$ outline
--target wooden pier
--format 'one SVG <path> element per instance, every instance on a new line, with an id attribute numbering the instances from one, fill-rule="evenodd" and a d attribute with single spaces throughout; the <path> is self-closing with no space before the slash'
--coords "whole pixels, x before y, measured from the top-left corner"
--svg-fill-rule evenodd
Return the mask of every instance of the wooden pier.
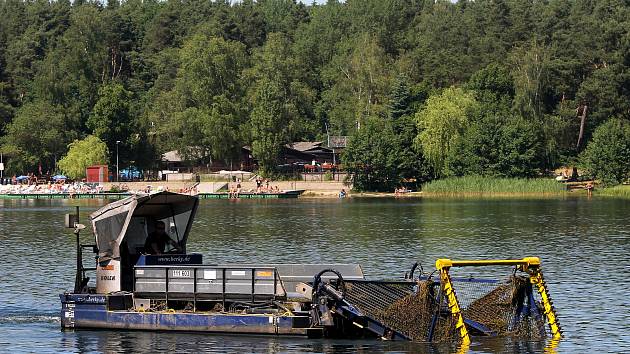
<path id="1" fill-rule="evenodd" d="M 23 193 L 19 194 L 0 194 L 0 199 L 99 199 L 116 200 L 125 198 L 131 195 L 131 193 Z M 305 191 L 302 190 L 294 190 L 278 193 L 240 193 L 237 197 L 226 192 L 208 193 L 199 193 L 197 196 L 201 199 L 277 199 L 296 198 Z"/>

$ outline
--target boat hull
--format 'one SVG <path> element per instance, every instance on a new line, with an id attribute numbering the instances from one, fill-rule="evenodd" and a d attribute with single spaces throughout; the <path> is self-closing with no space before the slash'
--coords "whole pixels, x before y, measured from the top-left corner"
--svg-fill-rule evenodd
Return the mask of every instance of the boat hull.
<path id="1" fill-rule="evenodd" d="M 301 316 L 254 314 L 230 314 L 214 312 L 144 312 L 125 310 L 108 310 L 107 297 L 103 295 L 81 294 L 62 294 L 61 329 L 115 329 L 161 331 L 176 331 L 245 334 L 288 335 L 296 336 L 317 337 L 321 335 L 321 330 L 316 328 L 308 328 L 310 324 L 309 316 Z"/>

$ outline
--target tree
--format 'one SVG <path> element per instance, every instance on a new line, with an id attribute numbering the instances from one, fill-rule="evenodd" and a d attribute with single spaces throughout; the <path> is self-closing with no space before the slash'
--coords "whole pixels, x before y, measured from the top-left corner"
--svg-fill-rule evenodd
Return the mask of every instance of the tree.
<path id="1" fill-rule="evenodd" d="M 63 110 L 57 106 L 52 106 L 42 101 L 38 101 L 24 105 L 18 111 L 15 118 L 6 128 L 8 134 L 4 137 L 2 146 L 3 152 L 11 157 L 9 172 L 22 173 L 29 171 L 35 171 L 36 166 L 40 164 L 44 170 L 52 170 L 57 159 L 65 150 L 65 146 L 73 137 L 73 132 L 66 129 L 67 124 Z"/>
<path id="2" fill-rule="evenodd" d="M 118 83 L 113 83 L 100 87 L 98 94 L 99 97 L 87 121 L 87 127 L 91 130 L 93 135 L 105 142 L 111 152 L 116 148 L 116 141 L 120 141 L 127 144 L 131 144 L 130 137 L 134 127 L 134 122 L 130 115 L 130 109 L 131 93 Z M 124 150 L 129 152 L 129 149 Z"/>
<path id="3" fill-rule="evenodd" d="M 362 122 L 370 117 L 386 117 L 391 75 L 390 66 L 390 60 L 374 35 L 364 33 L 359 36 L 348 40 L 339 45 L 344 49 L 339 55 L 335 56 L 323 72 L 328 86 L 322 94 L 321 109 L 326 110 L 328 121 L 335 131 L 345 134 L 350 134 L 356 129 L 360 129 Z"/>
<path id="4" fill-rule="evenodd" d="M 160 150 L 175 149 L 187 160 L 212 160 L 228 162 L 236 157 L 242 146 L 243 140 L 243 126 L 246 122 L 246 106 L 242 101 L 245 91 L 245 85 L 241 75 L 243 70 L 249 63 L 245 46 L 239 42 L 209 36 L 201 29 L 184 41 L 184 45 L 179 51 L 177 59 L 179 63 L 175 79 L 166 84 L 168 91 L 162 92 L 154 98 L 152 108 L 149 112 L 149 119 L 153 124 L 155 136 L 160 140 L 157 144 Z"/>
<path id="5" fill-rule="evenodd" d="M 390 118 L 394 120 L 411 113 L 411 93 L 407 81 L 405 77 L 400 76 L 395 79 L 394 85 L 390 94 L 389 103 L 388 105 Z"/>
<path id="6" fill-rule="evenodd" d="M 106 144 L 96 136 L 88 135 L 84 140 L 76 140 L 68 145 L 69 150 L 65 156 L 58 161 L 58 168 L 69 177 L 72 179 L 78 179 L 86 175 L 86 168 L 89 166 L 107 163 L 109 154 Z"/>
<path id="7" fill-rule="evenodd" d="M 292 140 L 294 129 L 293 119 L 296 109 L 286 98 L 284 89 L 277 82 L 265 79 L 258 83 L 258 88 L 255 93 L 254 100 L 254 106 L 251 116 L 251 125 L 252 151 L 259 164 L 260 171 L 263 175 L 272 173 L 276 169 L 277 162 L 282 146 Z"/>
<path id="8" fill-rule="evenodd" d="M 416 118 L 419 133 L 416 138 L 416 144 L 420 145 L 425 156 L 433 168 L 435 175 L 439 177 L 444 174 L 445 162 L 451 150 L 451 146 L 462 136 L 467 123 L 469 119 L 468 114 L 476 107 L 477 103 L 472 93 L 459 88 L 452 87 L 445 90 L 440 94 L 431 96 L 427 101 L 425 108 L 416 114 Z"/>
<path id="9" fill-rule="evenodd" d="M 516 111 L 524 118 L 542 121 L 545 111 L 544 107 L 545 97 L 548 79 L 549 57 L 549 50 L 535 40 L 528 46 L 516 48 L 512 54 L 513 72 L 515 91 L 515 96 L 514 103 Z"/>
<path id="10" fill-rule="evenodd" d="M 399 159 L 398 171 L 401 177 L 409 181 L 415 180 L 417 185 L 432 178 L 432 172 L 423 155 L 418 145 L 414 145 L 414 140 L 418 133 L 417 124 L 413 115 L 415 105 L 422 103 L 423 99 L 422 95 L 413 94 L 411 89 L 408 85 L 408 79 L 401 74 L 395 81 L 391 91 L 388 107 L 392 128 L 395 134 L 397 144 L 399 148 L 397 152 Z"/>
<path id="11" fill-rule="evenodd" d="M 476 99 L 482 103 L 486 103 L 489 108 L 497 110 L 506 110 L 510 108 L 514 94 L 514 83 L 511 75 L 506 68 L 495 64 L 491 64 L 486 67 L 478 71 L 471 76 L 466 85 L 467 89 L 474 91 Z"/>
<path id="12" fill-rule="evenodd" d="M 258 0 L 257 4 L 265 18 L 265 28 L 267 33 L 280 32 L 290 34 L 294 32 L 299 23 L 305 21 L 308 17 L 304 4 L 296 2 L 292 0 Z"/>
<path id="13" fill-rule="evenodd" d="M 401 178 L 398 168 L 400 164 L 400 150 L 391 123 L 375 118 L 370 118 L 362 128 L 353 135 L 342 157 L 345 167 L 349 174 L 355 190 L 362 191 L 391 191 L 399 185 Z"/>
<path id="14" fill-rule="evenodd" d="M 11 103 L 11 96 L 10 92 L 6 92 L 9 90 L 7 83 L 0 82 L 0 136 L 2 136 L 4 132 L 6 124 L 10 122 L 13 117 L 15 110 Z"/>
<path id="15" fill-rule="evenodd" d="M 3 0 L 0 5 L 0 140 L 16 154 L 13 161 L 27 170 L 40 161 L 53 167 L 55 154 L 63 154 L 72 139 L 95 133 L 113 150 L 116 140 L 122 140 L 121 158 L 141 167 L 155 166 L 159 153 L 174 149 L 187 153 L 207 152 L 206 160 L 228 160 L 237 155 L 241 146 L 277 134 L 269 151 L 277 151 L 289 140 L 324 140 L 326 129 L 333 135 L 352 135 L 372 118 L 389 120 L 401 150 L 399 174 L 408 179 L 425 175 L 428 167 L 442 165 L 432 173 L 537 174 L 540 168 L 549 170 L 562 163 L 573 164 L 586 144 L 576 144 L 582 129 L 581 142 L 589 142 L 594 131 L 612 117 L 630 119 L 630 7 L 627 0 L 526 1 L 510 0 L 453 1 L 445 0 L 360 0 L 298 1 L 294 0 L 190 1 L 123 0 L 84 1 Z M 470 91 L 478 105 L 445 136 L 433 136 L 447 145 L 432 149 L 419 143 L 424 128 L 414 123 L 417 112 L 425 110 L 425 100 L 452 86 Z M 43 132 L 59 136 L 57 147 L 47 137 L 30 145 L 14 139 L 17 135 L 29 141 L 28 130 L 34 121 L 48 127 L 42 117 L 50 118 L 58 126 Z M 524 158 L 513 171 L 499 166 L 515 153 Z M 271 92 L 280 110 L 260 100 L 263 91 Z M 280 111 L 282 117 L 258 119 Z M 529 151 L 541 155 L 530 159 Z M 584 127 L 580 119 L 586 111 Z"/>
<path id="16" fill-rule="evenodd" d="M 251 104 L 249 139 L 252 143 L 253 155 L 258 161 L 262 173 L 268 174 L 275 170 L 278 156 L 283 145 L 298 137 L 309 135 L 314 128 L 312 103 L 314 94 L 301 77 L 291 49 L 291 43 L 288 37 L 279 33 L 271 33 L 263 47 L 254 54 L 255 66 L 245 72 L 245 76 L 254 81 L 249 90 L 249 97 Z"/>
<path id="17" fill-rule="evenodd" d="M 215 96 L 223 95 L 231 99 L 242 97 L 243 89 L 240 77 L 243 69 L 249 64 L 244 44 L 215 37 L 209 37 L 201 33 L 197 33 L 187 40 L 180 51 L 180 66 L 177 74 L 176 85 L 181 93 L 185 95 L 188 105 L 208 107 L 212 105 Z"/>
<path id="18" fill-rule="evenodd" d="M 588 172 L 594 177 L 599 179 L 604 183 L 609 185 L 614 184 L 618 184 L 630 178 L 630 121 L 614 118 L 595 129 L 592 139 L 585 150 L 580 156 L 582 163 Z"/>
<path id="19" fill-rule="evenodd" d="M 445 162 L 445 174 L 458 176 L 469 175 L 478 175 L 502 177 L 534 177 L 540 174 L 542 166 L 542 146 L 536 125 L 517 116 L 489 115 L 471 122 L 470 126 L 466 128 L 464 134 L 453 144 Z"/>

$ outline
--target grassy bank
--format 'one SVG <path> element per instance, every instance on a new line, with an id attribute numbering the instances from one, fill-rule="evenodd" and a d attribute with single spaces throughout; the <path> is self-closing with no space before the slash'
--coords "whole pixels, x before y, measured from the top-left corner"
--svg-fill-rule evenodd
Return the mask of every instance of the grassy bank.
<path id="1" fill-rule="evenodd" d="M 595 195 L 599 195 L 606 196 L 615 197 L 630 198 L 630 185 L 620 185 L 616 186 L 607 188 L 596 188 L 594 192 Z"/>
<path id="2" fill-rule="evenodd" d="M 545 179 L 503 178 L 499 178 L 475 176 L 466 176 L 464 177 L 454 177 L 433 181 L 423 185 L 422 191 L 424 195 L 447 196 L 503 196 L 526 195 L 541 195 L 550 196 L 563 195 L 567 193 L 565 185 L 549 178 Z"/>

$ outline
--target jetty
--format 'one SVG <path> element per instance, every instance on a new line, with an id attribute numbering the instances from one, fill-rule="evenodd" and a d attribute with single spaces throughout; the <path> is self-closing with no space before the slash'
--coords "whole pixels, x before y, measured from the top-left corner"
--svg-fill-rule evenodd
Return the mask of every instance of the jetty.
<path id="1" fill-rule="evenodd" d="M 136 193 L 125 192 L 120 193 L 30 193 L 8 194 L 0 194 L 0 199 L 96 199 L 119 200 L 130 196 Z M 226 192 L 204 193 L 199 193 L 195 195 L 200 199 L 277 199 L 298 198 L 305 190 L 292 190 L 276 193 L 241 193 L 237 195 L 232 195 Z"/>

